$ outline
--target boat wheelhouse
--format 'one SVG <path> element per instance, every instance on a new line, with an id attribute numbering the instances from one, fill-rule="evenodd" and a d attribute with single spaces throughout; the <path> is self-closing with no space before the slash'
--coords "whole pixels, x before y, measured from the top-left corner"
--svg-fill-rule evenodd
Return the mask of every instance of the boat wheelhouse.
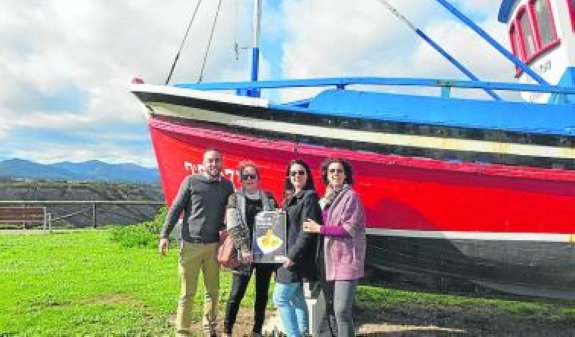
<path id="1" fill-rule="evenodd" d="M 498 19 L 502 22 L 508 24 L 510 42 L 513 54 L 550 83 L 563 86 L 575 86 L 575 0 L 535 0 L 523 1 L 507 0 L 502 3 Z M 556 95 L 537 93 L 526 93 L 522 96 L 528 101 L 544 103 L 557 99 Z M 518 68 L 516 75 L 521 83 L 534 83 L 533 79 Z M 571 103 L 575 102 L 575 98 L 567 96 L 567 98 Z"/>

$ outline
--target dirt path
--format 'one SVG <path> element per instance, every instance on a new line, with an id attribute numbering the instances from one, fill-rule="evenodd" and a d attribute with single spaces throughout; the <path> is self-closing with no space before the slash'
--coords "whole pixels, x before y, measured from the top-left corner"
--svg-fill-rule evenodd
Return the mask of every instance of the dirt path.
<path id="1" fill-rule="evenodd" d="M 485 336 L 518 336 L 537 337 L 541 336 L 568 337 L 575 337 L 575 321 L 570 324 L 552 324 L 544 322 L 530 321 L 518 318 L 512 318 L 503 316 L 495 317 L 490 313 L 479 308 L 475 310 L 461 310 L 457 308 L 447 308 L 430 312 L 422 309 L 410 308 L 390 308 L 378 310 L 363 310 L 357 307 L 354 313 L 358 330 L 358 336 L 375 337 L 418 337 Z M 251 310 L 246 308 L 241 308 L 237 318 L 233 336 L 250 336 L 253 320 L 253 314 Z M 265 326 L 271 326 L 275 316 L 275 311 L 268 310 Z M 193 325 L 194 331 L 201 331 L 201 323 L 197 322 Z M 223 322 L 219 323 L 219 331 L 223 330 Z M 220 313 L 220 322 L 223 318 L 223 313 Z"/>
<path id="2" fill-rule="evenodd" d="M 382 323 L 373 323 L 367 322 L 365 323 L 360 323 L 358 334 L 357 336 L 373 337 L 380 336 L 390 337 L 433 336 L 457 336 L 466 332 L 465 331 L 456 329 L 443 328 L 431 325 L 426 326 L 422 325 L 405 325 Z M 251 310 L 241 309 L 238 315 L 237 322 L 234 327 L 233 337 L 239 337 L 250 336 L 252 327 L 253 318 Z M 268 327 L 275 318 L 275 313 L 270 311 L 266 320 Z M 197 322 L 193 326 L 193 331 L 202 331 L 201 323 Z M 221 332 L 224 326 L 221 322 L 218 327 Z M 268 336 L 273 336 L 272 332 L 268 330 Z M 469 334 L 464 335 L 469 336 Z"/>

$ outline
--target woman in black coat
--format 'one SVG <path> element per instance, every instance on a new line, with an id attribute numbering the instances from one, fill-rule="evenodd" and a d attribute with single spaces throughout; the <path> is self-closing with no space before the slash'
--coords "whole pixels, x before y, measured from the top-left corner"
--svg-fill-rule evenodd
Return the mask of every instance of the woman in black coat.
<path id="1" fill-rule="evenodd" d="M 302 282 L 317 281 L 318 270 L 317 265 L 317 259 L 318 239 L 317 234 L 304 232 L 301 227 L 304 221 L 311 219 L 319 223 L 322 221 L 318 195 L 315 189 L 309 167 L 303 160 L 293 160 L 288 164 L 285 188 L 285 196 L 284 207 L 287 217 L 287 256 L 282 266 L 276 271 L 276 283 L 273 296 L 274 303 L 278 309 L 287 337 L 298 337 L 307 332 L 308 324 L 307 309 L 303 293 Z"/>

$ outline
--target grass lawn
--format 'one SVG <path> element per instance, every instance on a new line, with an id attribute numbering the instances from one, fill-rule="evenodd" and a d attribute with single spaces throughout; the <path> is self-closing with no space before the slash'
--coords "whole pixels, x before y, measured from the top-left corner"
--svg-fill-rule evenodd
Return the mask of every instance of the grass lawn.
<path id="1" fill-rule="evenodd" d="M 172 329 L 166 322 L 167 317 L 175 312 L 179 287 L 177 275 L 177 253 L 174 249 L 162 259 L 154 248 L 124 248 L 110 241 L 107 231 L 84 232 L 44 235 L 0 235 L 0 321 L 0 334 L 20 334 L 52 336 L 60 334 L 71 335 L 117 335 L 165 335 L 170 334 Z M 227 298 L 230 280 L 229 273 L 223 273 L 222 290 L 223 298 Z M 203 287 L 198 289 L 198 297 L 203 295 Z M 251 297 L 248 293 L 245 303 L 250 303 Z M 199 305 L 195 314 L 199 317 Z"/>
<path id="2" fill-rule="evenodd" d="M 110 240 L 110 231 L 100 230 L 46 235 L 0 235 L 0 335 L 52 336 L 57 335 L 147 335 L 152 336 L 172 334 L 172 328 L 166 321 L 175 312 L 179 287 L 177 275 L 177 251 L 172 249 L 167 257 L 161 258 L 155 248 L 126 248 Z M 360 286 L 357 298 L 357 321 L 373 333 L 389 330 L 377 330 L 384 325 L 432 325 L 486 334 L 501 332 L 520 335 L 531 333 L 548 335 L 575 334 L 575 306 L 538 301 L 517 301 L 471 298 L 458 296 L 431 294 L 366 286 Z M 230 287 L 230 273 L 222 273 L 220 307 L 222 310 Z M 252 306 L 253 290 L 251 286 L 242 304 Z M 198 304 L 204 291 L 201 286 L 198 290 Z M 195 313 L 198 319 L 200 306 Z"/>

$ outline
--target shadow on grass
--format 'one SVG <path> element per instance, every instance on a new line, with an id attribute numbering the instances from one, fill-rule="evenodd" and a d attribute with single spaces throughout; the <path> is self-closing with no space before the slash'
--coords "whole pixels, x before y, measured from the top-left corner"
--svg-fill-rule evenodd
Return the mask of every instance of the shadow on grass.
<path id="1" fill-rule="evenodd" d="M 465 332 L 454 332 L 438 331 L 434 329 L 415 329 L 411 330 L 407 329 L 403 331 L 374 332 L 366 333 L 360 333 L 355 335 L 358 337 L 421 337 L 425 336 L 441 337 L 466 336 L 469 336 L 469 334 Z"/>
<path id="2" fill-rule="evenodd" d="M 474 305 L 464 305 L 428 306 L 415 303 L 405 303 L 401 305 L 388 305 L 383 302 L 378 304 L 360 305 L 354 310 L 357 324 L 365 336 L 575 336 L 575 321 L 569 317 L 558 318 L 553 312 L 534 315 L 510 314 L 488 306 Z"/>

